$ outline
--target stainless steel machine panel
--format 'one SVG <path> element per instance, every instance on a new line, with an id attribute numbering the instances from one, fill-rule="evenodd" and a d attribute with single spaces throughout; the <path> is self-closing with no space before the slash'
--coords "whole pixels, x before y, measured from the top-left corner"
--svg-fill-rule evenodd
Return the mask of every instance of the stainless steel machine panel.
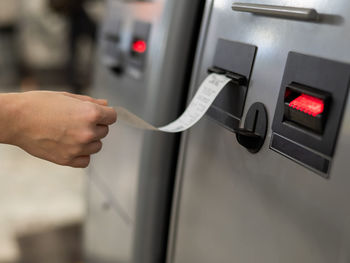
<path id="1" fill-rule="evenodd" d="M 100 35 L 99 61 L 96 70 L 96 80 L 91 95 L 100 98 L 107 98 L 111 106 L 123 106 L 155 125 L 165 124 L 176 118 L 182 111 L 185 103 L 199 29 L 201 14 L 204 5 L 202 1 L 190 0 L 117 1 L 111 0 L 107 2 L 107 11 Z M 94 158 L 89 170 L 90 182 L 88 188 L 88 216 L 85 229 L 85 253 L 88 262 L 160 262 L 164 261 L 171 201 L 179 142 L 179 136 L 139 131 L 120 123 L 112 128 L 105 141 L 103 151 Z M 100 209 L 105 205 L 102 196 L 106 199 L 110 210 Z"/>
<path id="2" fill-rule="evenodd" d="M 128 214 L 121 214 L 121 210 L 120 204 L 113 200 L 110 192 L 106 193 L 106 191 L 110 191 L 103 184 L 103 182 L 97 181 L 94 183 L 90 183 L 88 186 L 89 217 L 89 221 L 87 225 L 88 229 L 85 233 L 85 250 L 88 254 L 88 259 L 92 262 L 99 262 L 103 263 L 116 262 L 114 259 L 125 257 L 126 259 L 129 255 L 125 253 L 128 252 L 132 237 Z M 121 238 L 115 238 L 117 237 L 123 237 Z"/>
<path id="3" fill-rule="evenodd" d="M 249 44 L 258 48 L 248 91 L 241 127 L 243 127 L 247 112 L 253 103 L 262 102 L 267 109 L 269 123 L 267 137 L 261 150 L 257 154 L 252 154 L 239 144 L 234 133 L 208 118 L 204 119 L 184 136 L 178 172 L 176 198 L 174 204 L 172 233 L 170 241 L 168 262 L 179 263 L 226 263 L 230 262 L 245 263 L 257 262 L 268 263 L 293 263 L 297 262 L 320 263 L 345 263 L 350 261 L 350 207 L 348 203 L 350 196 L 349 156 L 350 152 L 350 100 L 345 95 L 346 107 L 342 118 L 328 179 L 270 149 L 272 126 L 288 56 L 291 51 L 309 56 L 343 63 L 350 64 L 350 23 L 349 18 L 350 2 L 345 0 L 325 1 L 308 0 L 302 1 L 280 0 L 268 0 L 260 1 L 244 0 L 243 4 L 235 5 L 235 12 L 232 8 L 233 0 L 214 0 L 207 28 L 202 29 L 203 41 L 198 52 L 197 64 L 193 78 L 192 94 L 207 74 L 207 69 L 212 66 L 218 40 L 223 39 Z M 315 20 L 317 13 L 321 14 L 319 20 Z M 274 5 L 273 8 L 261 5 Z"/>

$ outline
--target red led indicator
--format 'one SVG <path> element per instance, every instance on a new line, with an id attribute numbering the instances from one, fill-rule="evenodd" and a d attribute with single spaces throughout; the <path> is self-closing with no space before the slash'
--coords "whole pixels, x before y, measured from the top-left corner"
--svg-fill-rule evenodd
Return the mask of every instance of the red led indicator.
<path id="1" fill-rule="evenodd" d="M 323 100 L 309 95 L 303 94 L 290 102 L 289 106 L 293 108 L 315 117 L 320 114 L 323 113 L 324 109 L 324 102 Z"/>
<path id="2" fill-rule="evenodd" d="M 137 53 L 142 54 L 146 52 L 147 48 L 147 43 L 145 41 L 141 40 L 135 40 L 137 41 L 133 42 L 132 47 L 132 51 Z"/>

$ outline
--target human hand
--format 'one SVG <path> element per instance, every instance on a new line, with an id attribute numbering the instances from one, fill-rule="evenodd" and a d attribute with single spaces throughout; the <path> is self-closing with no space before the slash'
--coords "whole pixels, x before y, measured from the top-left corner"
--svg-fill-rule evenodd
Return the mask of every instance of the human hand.
<path id="1" fill-rule="evenodd" d="M 90 156 L 100 151 L 102 147 L 101 139 L 107 136 L 109 130 L 108 126 L 116 122 L 117 115 L 114 109 L 107 106 L 107 101 L 103 100 L 97 100 L 89 97 L 62 92 L 37 91 L 23 93 L 9 94 L 6 99 L 11 103 L 9 114 L 7 116 L 7 126 L 5 129 L 7 132 L 5 143 L 13 144 L 23 149 L 32 155 L 60 165 L 82 168 L 87 167 L 90 162 Z"/>

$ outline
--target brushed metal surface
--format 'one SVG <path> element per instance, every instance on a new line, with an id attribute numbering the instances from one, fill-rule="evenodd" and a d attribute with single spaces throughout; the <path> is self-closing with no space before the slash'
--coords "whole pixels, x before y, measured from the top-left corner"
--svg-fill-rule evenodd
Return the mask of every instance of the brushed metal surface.
<path id="1" fill-rule="evenodd" d="M 113 200 L 106 196 L 106 193 L 94 183 L 91 183 L 87 185 L 89 207 L 88 208 L 87 219 L 89 220 L 85 223 L 84 248 L 84 257 L 86 262 L 107 263 L 124 263 L 128 262 L 130 248 L 130 244 L 132 241 L 132 229 L 131 225 L 126 223 L 120 215 L 118 210 L 115 209 L 112 204 Z"/>
<path id="2" fill-rule="evenodd" d="M 177 179 L 176 199 L 174 203 L 173 220 L 169 263 L 207 263 L 211 262 L 224 263 L 230 262 L 249 263 L 253 262 L 272 263 L 293 263 L 297 262 L 320 263 L 346 263 L 350 261 L 350 207 L 348 203 L 350 196 L 349 156 L 350 150 L 350 108 L 346 108 L 336 149 L 330 180 L 325 179 L 268 148 L 271 136 L 271 126 L 288 52 L 293 51 L 350 63 L 350 42 L 349 1 L 344 0 L 328 1 L 307 0 L 303 1 L 281 0 L 263 0 L 260 4 L 316 8 L 324 18 L 321 23 L 316 23 L 261 16 L 252 16 L 231 10 L 232 0 L 214 0 L 213 7 L 208 28 L 202 30 L 205 35 L 195 71 L 191 93 L 205 77 L 207 69 L 211 65 L 215 50 L 217 39 L 221 38 L 256 45 L 258 50 L 245 108 L 245 114 L 253 103 L 259 101 L 266 105 L 270 122 L 267 141 L 259 153 L 252 155 L 237 143 L 235 135 L 219 126 L 209 119 L 204 119 L 184 136 Z M 246 0 L 246 4 L 257 2 Z"/>
<path id="3" fill-rule="evenodd" d="M 89 173 L 89 177 L 98 177 L 100 184 L 104 186 L 99 192 L 108 199 L 112 199 L 113 210 L 117 213 L 108 217 L 107 211 L 98 208 L 103 205 L 96 191 L 92 190 L 96 185 L 96 180 L 91 181 L 87 190 L 89 211 L 85 230 L 86 234 L 85 245 L 86 253 L 93 263 L 104 262 L 159 262 L 163 261 L 166 243 L 170 204 L 178 146 L 178 136 L 136 130 L 120 123 L 112 127 L 109 135 L 104 142 L 104 150 L 93 159 Z M 148 49 L 145 71 L 137 78 L 128 73 L 116 75 L 100 61 L 96 68 L 96 80 L 91 95 L 103 98 L 108 98 L 110 105 L 123 106 L 152 124 L 161 126 L 177 118 L 183 109 L 190 73 L 191 49 L 194 33 L 200 29 L 195 24 L 201 1 L 173 0 L 133 1 L 121 1 L 109 0 L 103 27 L 107 28 L 121 21 L 121 45 L 123 52 L 128 53 L 133 35 L 133 26 L 135 21 L 150 22 L 152 26 Z M 106 238 L 107 229 L 112 229 Z M 98 57 L 103 57 L 100 49 Z"/>

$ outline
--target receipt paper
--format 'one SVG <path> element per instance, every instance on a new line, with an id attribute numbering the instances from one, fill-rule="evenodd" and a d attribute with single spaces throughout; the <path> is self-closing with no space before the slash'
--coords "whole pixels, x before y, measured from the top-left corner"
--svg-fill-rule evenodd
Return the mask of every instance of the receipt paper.
<path id="1" fill-rule="evenodd" d="M 126 109 L 122 107 L 115 107 L 118 115 L 118 119 L 124 122 L 133 127 L 140 129 L 157 131 L 169 133 L 175 133 L 182 132 L 189 129 L 193 126 L 202 118 L 213 103 L 216 98 L 227 84 L 232 80 L 224 75 L 213 73 L 207 77 L 201 85 L 187 108 L 183 114 L 176 120 L 165 126 L 160 127 L 156 127 L 150 124 Z"/>

